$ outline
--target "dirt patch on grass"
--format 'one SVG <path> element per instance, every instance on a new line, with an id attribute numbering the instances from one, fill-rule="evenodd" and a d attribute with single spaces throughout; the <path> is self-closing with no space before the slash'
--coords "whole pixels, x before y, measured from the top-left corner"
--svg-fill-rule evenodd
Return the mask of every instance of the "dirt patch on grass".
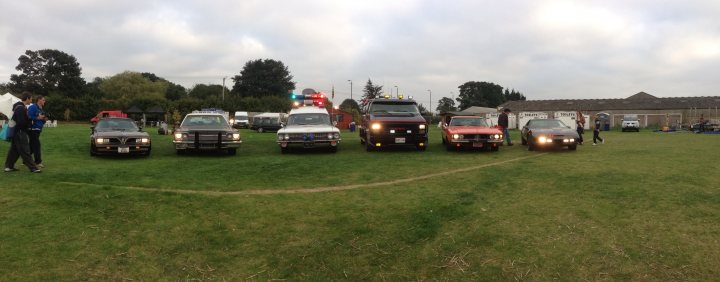
<path id="1" fill-rule="evenodd" d="M 186 194 L 192 194 L 212 196 L 251 195 L 295 194 L 330 192 L 340 191 L 396 185 L 421 180 L 438 177 L 490 167 L 537 157 L 547 154 L 548 153 L 543 153 L 522 157 L 491 163 L 457 169 L 448 170 L 419 176 L 388 181 L 348 185 L 311 188 L 286 189 L 278 190 L 261 189 L 238 191 L 214 191 L 182 189 L 168 189 L 130 186 L 105 185 L 89 183 L 67 182 L 59 182 L 60 184 L 76 186 L 104 187 L 149 192 L 156 192 Z"/>

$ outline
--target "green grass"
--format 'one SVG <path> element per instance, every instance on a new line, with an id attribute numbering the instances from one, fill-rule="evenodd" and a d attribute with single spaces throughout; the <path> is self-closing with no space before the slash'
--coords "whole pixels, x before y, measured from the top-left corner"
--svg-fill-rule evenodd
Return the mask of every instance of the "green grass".
<path id="1" fill-rule="evenodd" d="M 41 175 L 23 171 L 2 174 L 0 195 L 0 280 L 268 280 L 272 279 L 315 280 L 713 280 L 720 275 L 720 179 L 716 172 L 719 136 L 646 132 L 635 133 L 603 132 L 608 141 L 602 146 L 581 145 L 576 152 L 528 152 L 524 146 L 502 147 L 499 152 L 446 152 L 436 131 L 431 132 L 431 144 L 426 152 L 399 150 L 367 153 L 354 135 L 345 132 L 339 153 L 303 152 L 281 155 L 273 134 L 242 131 L 244 143 L 236 156 L 203 154 L 176 156 L 169 136 L 153 136 L 153 152 L 149 158 L 89 157 L 89 128 L 84 125 L 62 125 L 42 133 L 46 168 Z M 523 158 L 531 158 L 406 183 L 330 192 L 262 195 L 232 194 L 180 194 L 173 190 L 240 192 L 260 190 L 290 191 L 295 189 L 366 184 L 418 177 L 451 170 Z M 131 190 L 128 186 L 170 190 L 163 192 Z M 9 143 L 1 143 L 0 154 L 6 155 Z"/>

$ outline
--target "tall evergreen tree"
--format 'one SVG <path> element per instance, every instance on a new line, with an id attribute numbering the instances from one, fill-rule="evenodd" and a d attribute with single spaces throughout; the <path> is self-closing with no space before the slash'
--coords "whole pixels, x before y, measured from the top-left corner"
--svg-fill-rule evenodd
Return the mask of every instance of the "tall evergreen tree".
<path id="1" fill-rule="evenodd" d="M 368 79 L 368 81 L 365 86 L 363 90 L 363 99 L 373 99 L 381 95 L 383 86 L 378 85 L 374 85 L 371 80 L 372 79 Z"/>

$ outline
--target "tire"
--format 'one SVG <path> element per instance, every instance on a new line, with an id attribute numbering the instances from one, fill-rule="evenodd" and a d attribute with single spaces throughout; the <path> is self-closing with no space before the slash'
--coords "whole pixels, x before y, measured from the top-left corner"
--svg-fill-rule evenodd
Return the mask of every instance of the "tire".
<path id="1" fill-rule="evenodd" d="M 289 147 L 280 147 L 281 149 L 281 154 L 287 154 L 289 151 Z"/>
<path id="2" fill-rule="evenodd" d="M 176 149 L 176 154 L 179 155 L 184 155 L 188 152 L 184 149 Z"/>
<path id="3" fill-rule="evenodd" d="M 237 148 L 229 148 L 231 149 L 227 149 L 227 155 L 233 156 L 236 155 L 237 151 Z"/>
<path id="4" fill-rule="evenodd" d="M 446 146 L 447 151 L 456 151 L 455 145 L 454 147 L 452 144 L 453 143 L 448 142 L 447 141 Z"/>
<path id="5" fill-rule="evenodd" d="M 536 149 L 534 143 L 534 141 L 533 143 L 530 139 L 527 141 L 528 145 L 528 151 L 535 151 Z"/>
<path id="6" fill-rule="evenodd" d="M 97 156 L 97 154 L 94 146 L 91 145 L 90 150 L 90 156 Z"/>
<path id="7" fill-rule="evenodd" d="M 447 142 L 445 138 L 443 137 L 441 137 L 442 141 L 442 144 L 447 144 Z"/>
<path id="8" fill-rule="evenodd" d="M 258 133 L 263 133 L 264 131 L 265 130 L 261 127 L 260 126 L 257 130 Z"/>

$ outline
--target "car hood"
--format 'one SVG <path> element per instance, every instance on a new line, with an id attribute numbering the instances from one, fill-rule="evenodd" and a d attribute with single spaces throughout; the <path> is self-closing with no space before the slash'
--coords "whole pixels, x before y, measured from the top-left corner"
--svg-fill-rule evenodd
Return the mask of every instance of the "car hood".
<path id="1" fill-rule="evenodd" d="M 453 134 L 500 134 L 502 133 L 499 129 L 490 127 L 480 126 L 449 126 L 447 129 L 448 133 Z"/>
<path id="2" fill-rule="evenodd" d="M 304 133 L 317 133 L 338 132 L 339 134 L 339 129 L 333 126 L 327 125 L 288 125 L 278 131 L 278 134 Z"/>
<path id="3" fill-rule="evenodd" d="M 103 131 L 101 132 L 97 131 L 92 135 L 97 138 L 100 137 L 106 138 L 104 137 L 121 137 L 140 138 L 148 138 L 149 136 L 150 135 L 146 132 L 139 132 L 117 131 Z"/>
<path id="4" fill-rule="evenodd" d="M 531 129 L 532 133 L 535 135 L 543 134 L 560 135 L 567 135 L 578 136 L 577 132 L 574 130 L 566 128 L 551 128 L 549 129 Z"/>

